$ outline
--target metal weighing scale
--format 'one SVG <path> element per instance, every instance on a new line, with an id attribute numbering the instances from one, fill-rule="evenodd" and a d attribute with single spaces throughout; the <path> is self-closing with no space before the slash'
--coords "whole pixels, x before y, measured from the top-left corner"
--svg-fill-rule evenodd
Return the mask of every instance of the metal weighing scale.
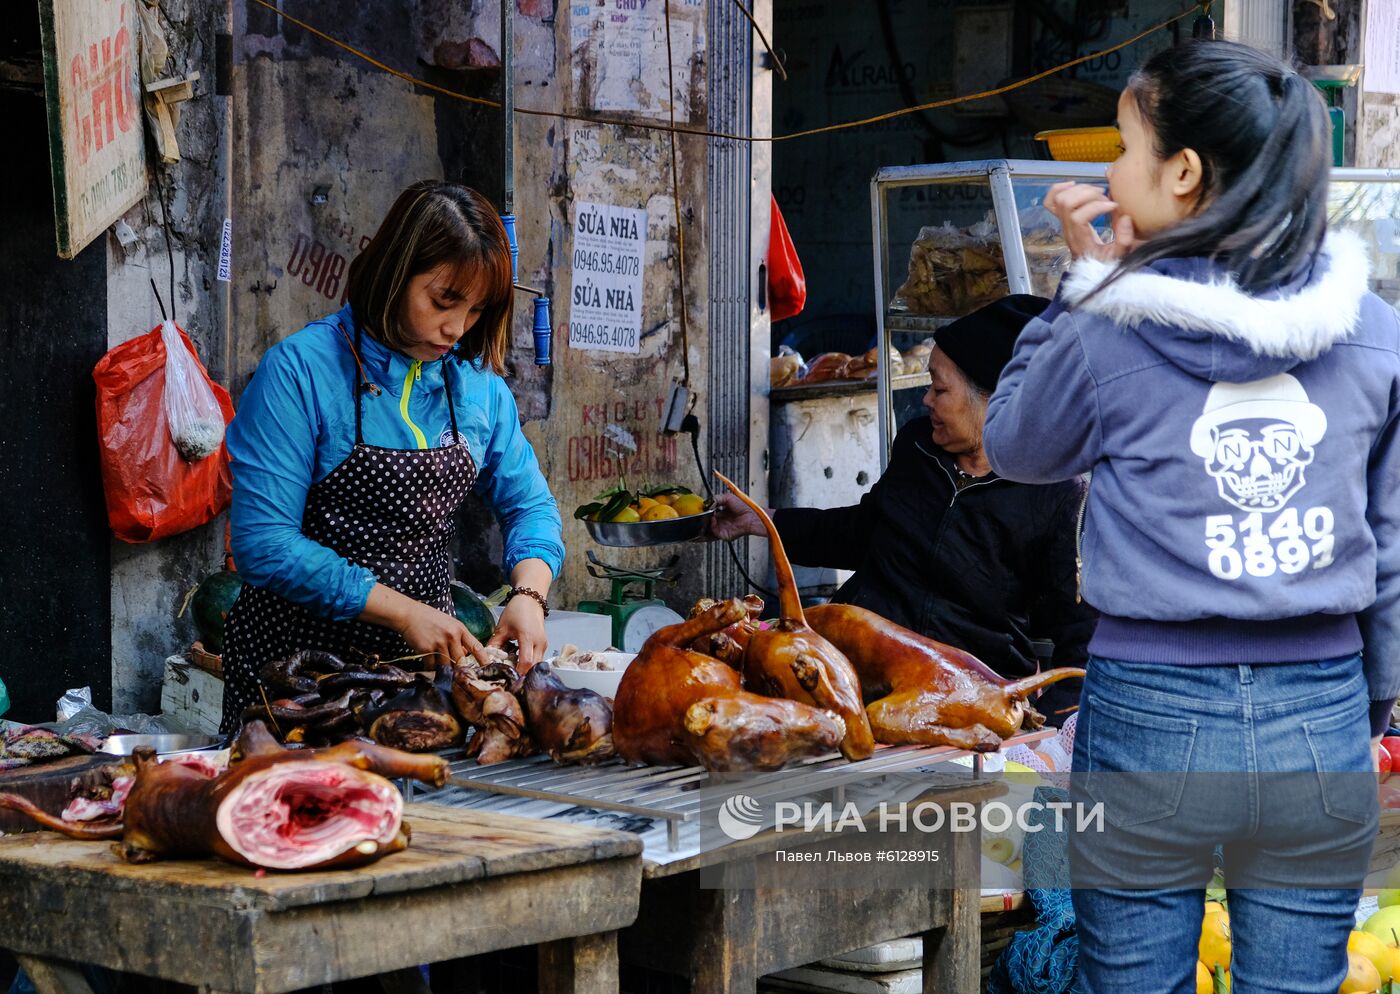
<path id="1" fill-rule="evenodd" d="M 590 549 L 586 555 L 588 561 L 587 570 L 593 577 L 610 581 L 611 591 L 608 601 L 581 601 L 577 606 L 578 611 L 608 616 L 612 623 L 612 644 L 624 652 L 638 652 L 648 637 L 661 627 L 682 622 L 683 618 L 654 595 L 656 582 L 675 583 L 679 572 L 680 555 L 673 556 L 667 564 L 655 569 L 626 569 L 601 562 Z"/>

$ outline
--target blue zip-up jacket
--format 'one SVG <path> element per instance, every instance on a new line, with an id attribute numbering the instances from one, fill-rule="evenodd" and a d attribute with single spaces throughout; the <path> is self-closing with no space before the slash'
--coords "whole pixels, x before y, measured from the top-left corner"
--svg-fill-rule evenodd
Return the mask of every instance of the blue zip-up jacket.
<path id="1" fill-rule="evenodd" d="M 350 455 L 355 439 L 355 365 L 351 350 L 334 322 L 339 316 L 353 340 L 353 318 L 348 304 L 338 314 L 313 322 L 267 351 L 243 396 L 226 436 L 233 476 L 231 543 L 237 567 L 247 582 L 266 588 L 322 616 L 344 621 L 360 615 L 377 577 L 305 536 L 301 529 L 307 491 Z M 412 360 L 363 334 L 359 345 L 365 374 L 382 392 L 363 394 L 362 431 L 366 444 L 399 449 L 423 449 L 451 444 L 451 428 L 443 366 L 452 363 L 450 376 L 458 426 L 479 469 L 474 492 L 486 500 L 503 526 L 505 570 L 528 558 L 540 558 L 558 575 L 564 553 L 560 515 L 530 444 L 522 432 L 514 399 L 502 377 L 451 357 L 429 363 Z"/>
<path id="2" fill-rule="evenodd" d="M 1082 594 L 1102 615 L 1089 651 L 1106 658 L 1187 664 L 1292 662 L 1332 658 L 1362 650 L 1372 706 L 1372 730 L 1384 729 L 1400 686 L 1400 321 L 1394 309 L 1369 291 L 1366 247 L 1354 235 L 1336 231 L 1304 274 L 1267 294 L 1247 295 L 1206 259 L 1165 260 L 1121 279 L 1099 295 L 1088 297 L 1111 270 L 1108 264 L 1082 258 L 1061 285 L 1062 308 L 1027 326 L 989 404 L 983 444 L 995 472 L 1013 480 L 1040 484 L 1093 471 L 1082 542 Z"/>

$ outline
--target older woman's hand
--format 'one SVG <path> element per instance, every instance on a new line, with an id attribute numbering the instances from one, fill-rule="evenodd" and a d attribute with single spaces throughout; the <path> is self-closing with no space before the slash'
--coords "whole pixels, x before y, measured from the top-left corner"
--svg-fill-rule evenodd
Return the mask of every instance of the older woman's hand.
<path id="1" fill-rule="evenodd" d="M 714 502 L 715 512 L 710 521 L 710 533 L 712 537 L 727 541 L 731 541 L 746 535 L 763 537 L 767 532 L 758 516 L 732 494 L 725 493 L 715 497 Z"/>
<path id="2" fill-rule="evenodd" d="M 1072 257 L 1076 259 L 1086 255 L 1104 261 L 1114 261 L 1122 257 L 1138 244 L 1132 219 L 1125 214 L 1112 221 L 1113 242 L 1105 242 L 1092 225 L 1095 219 L 1116 209 L 1117 205 L 1101 187 L 1067 181 L 1052 185 L 1045 198 L 1044 206 L 1060 220 L 1065 241 Z"/>

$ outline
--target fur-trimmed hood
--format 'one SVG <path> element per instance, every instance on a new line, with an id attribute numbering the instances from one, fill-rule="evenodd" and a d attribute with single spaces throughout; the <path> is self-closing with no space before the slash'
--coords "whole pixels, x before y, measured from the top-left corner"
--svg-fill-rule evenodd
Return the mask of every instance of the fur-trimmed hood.
<path id="1" fill-rule="evenodd" d="M 1096 316 L 1137 332 L 1156 351 L 1181 368 L 1208 379 L 1243 383 L 1274 375 L 1320 355 L 1354 332 L 1368 287 L 1370 264 L 1364 242 L 1352 232 L 1334 231 L 1328 235 L 1318 258 L 1303 277 L 1266 294 L 1252 295 L 1242 290 L 1229 275 L 1206 259 L 1166 259 L 1119 279 L 1103 292 L 1085 299 L 1113 270 L 1113 264 L 1085 257 L 1075 262 L 1066 277 L 1061 295 L 1069 308 L 1077 313 Z"/>

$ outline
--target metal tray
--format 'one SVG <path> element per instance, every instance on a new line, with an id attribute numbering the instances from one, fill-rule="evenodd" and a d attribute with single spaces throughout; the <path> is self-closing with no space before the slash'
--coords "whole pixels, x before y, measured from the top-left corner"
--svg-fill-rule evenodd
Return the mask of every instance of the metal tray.
<path id="1" fill-rule="evenodd" d="M 626 523 L 583 521 L 591 538 L 600 545 L 625 548 L 655 546 L 693 541 L 707 533 L 709 521 L 715 512 L 710 508 L 696 515 L 648 522 Z"/>
<path id="2" fill-rule="evenodd" d="M 217 749 L 222 747 L 222 739 L 216 736 L 181 734 L 120 734 L 110 736 L 101 744 L 100 751 L 106 754 L 122 756 L 132 755 L 137 748 L 150 747 L 161 755 Z"/>

